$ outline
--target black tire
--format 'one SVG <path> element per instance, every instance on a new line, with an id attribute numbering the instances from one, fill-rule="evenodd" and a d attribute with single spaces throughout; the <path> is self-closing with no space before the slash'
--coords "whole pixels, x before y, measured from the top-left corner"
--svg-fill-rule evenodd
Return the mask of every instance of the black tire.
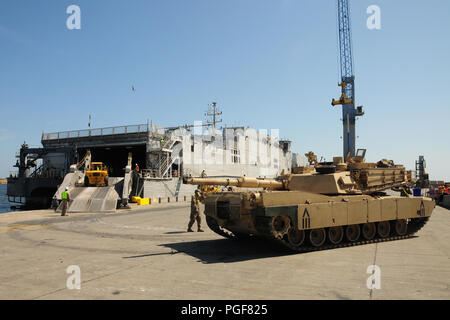
<path id="1" fill-rule="evenodd" d="M 364 223 L 362 227 L 362 235 L 365 240 L 371 240 L 376 236 L 377 232 L 377 228 L 375 224 L 376 223 Z"/>
<path id="2" fill-rule="evenodd" d="M 397 235 L 403 236 L 407 234 L 408 228 L 408 224 L 406 219 L 398 219 L 400 220 L 396 220 L 395 225 L 395 231 Z"/>
<path id="3" fill-rule="evenodd" d="M 89 178 L 86 176 L 85 175 L 84 182 L 84 184 L 87 188 L 90 184 L 89 183 Z"/>
<path id="4" fill-rule="evenodd" d="M 360 226 L 356 224 L 354 225 L 348 225 L 346 228 L 346 237 L 348 241 L 352 242 L 356 242 L 360 237 L 361 232 L 360 227 Z"/>
<path id="5" fill-rule="evenodd" d="M 327 238 L 326 232 L 324 228 L 320 228 L 318 229 L 313 229 L 309 231 L 309 233 L 308 237 L 310 242 L 314 247 L 318 247 L 322 246 L 325 242 Z"/>
<path id="6" fill-rule="evenodd" d="M 389 221 L 381 221 L 377 223 L 377 232 L 378 234 L 381 238 L 385 238 L 389 236 L 391 231 L 391 225 Z"/>
<path id="7" fill-rule="evenodd" d="M 104 183 L 105 186 L 108 186 L 109 184 L 109 177 L 107 176 L 105 176 Z"/>
<path id="8" fill-rule="evenodd" d="M 344 236 L 344 230 L 341 225 L 337 227 L 330 227 L 328 230 L 328 241 L 332 244 L 336 245 L 340 243 L 343 240 Z"/>
<path id="9" fill-rule="evenodd" d="M 291 245 L 296 248 L 300 247 L 304 242 L 305 238 L 305 234 L 304 230 L 299 230 L 296 228 L 291 226 L 288 232 L 288 240 Z"/>

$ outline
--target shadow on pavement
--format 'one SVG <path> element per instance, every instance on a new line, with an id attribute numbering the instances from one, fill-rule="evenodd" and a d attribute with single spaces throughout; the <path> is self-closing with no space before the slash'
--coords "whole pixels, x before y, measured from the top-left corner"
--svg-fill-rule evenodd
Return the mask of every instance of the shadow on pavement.
<path id="1" fill-rule="evenodd" d="M 182 252 L 197 258 L 204 263 L 227 263 L 244 261 L 272 257 L 279 257 L 293 254 L 284 248 L 264 239 L 244 240 L 220 239 L 216 239 L 212 240 L 204 240 L 163 244 L 159 245 L 169 248 L 178 252 Z"/>

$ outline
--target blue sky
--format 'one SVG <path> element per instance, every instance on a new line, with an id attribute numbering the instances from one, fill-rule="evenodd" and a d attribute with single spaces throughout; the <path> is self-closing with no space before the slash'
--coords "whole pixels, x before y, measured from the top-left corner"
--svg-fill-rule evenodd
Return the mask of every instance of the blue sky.
<path id="1" fill-rule="evenodd" d="M 158 124 L 170 126 L 201 120 L 209 102 L 216 100 L 223 111 L 224 124 L 232 125 L 248 125 L 257 129 L 279 128 L 281 136 L 293 140 L 293 151 L 303 153 L 310 151 L 329 159 L 342 153 L 340 107 L 330 107 L 330 99 L 339 97 L 336 28 L 336 1 L 290 0 L 132 0 L 128 1 L 2 0 L 0 4 L 0 148 L 0 176 L 6 176 L 13 168 L 15 153 L 23 141 L 39 147 L 41 133 L 86 128 L 89 114 L 93 115 L 93 127 L 100 127 L 144 123 L 149 119 Z M 357 104 L 364 106 L 366 114 L 357 121 L 357 147 L 368 148 L 367 160 L 392 159 L 412 169 L 419 155 L 424 155 L 431 178 L 450 180 L 450 142 L 448 138 L 450 113 L 450 0 L 413 1 L 359 0 L 351 2 Z M 71 3 L 81 7 L 81 30 L 70 30 L 66 28 L 67 8 Z M 367 30 L 367 7 L 373 3 L 381 8 L 381 30 Z"/>

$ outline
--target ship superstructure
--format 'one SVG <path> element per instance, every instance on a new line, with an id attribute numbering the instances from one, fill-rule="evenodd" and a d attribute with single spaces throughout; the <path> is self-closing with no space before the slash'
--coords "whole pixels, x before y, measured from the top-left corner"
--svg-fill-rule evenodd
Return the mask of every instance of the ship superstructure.
<path id="1" fill-rule="evenodd" d="M 123 183 L 128 171 L 132 171 L 130 183 L 130 196 L 135 195 L 151 199 L 190 196 L 194 187 L 181 184 L 181 176 L 188 176 L 242 176 L 275 177 L 284 172 L 290 174 L 293 158 L 290 148 L 290 141 L 278 139 L 278 130 L 257 130 L 247 127 L 224 127 L 219 129 L 209 124 L 204 125 L 201 121 L 190 125 L 182 125 L 174 127 L 162 127 L 147 123 L 143 124 L 47 133 L 41 135 L 42 148 L 30 148 L 25 144 L 21 147 L 16 165 L 18 172 L 9 176 L 7 192 L 10 202 L 18 202 L 31 206 L 45 207 L 50 205 L 51 201 L 58 197 L 58 187 L 69 184 L 78 185 L 83 177 L 84 161 L 88 153 L 93 161 L 103 162 L 107 166 L 110 179 L 115 184 Z M 76 177 L 68 179 L 67 174 L 77 172 Z M 118 190 L 119 198 L 123 196 Z"/>

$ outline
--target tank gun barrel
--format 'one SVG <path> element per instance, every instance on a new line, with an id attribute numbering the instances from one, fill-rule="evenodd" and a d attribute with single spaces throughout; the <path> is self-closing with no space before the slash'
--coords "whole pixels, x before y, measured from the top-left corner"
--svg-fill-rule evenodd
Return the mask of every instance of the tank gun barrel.
<path id="1" fill-rule="evenodd" d="M 189 178 L 185 177 L 183 180 L 183 183 L 187 184 L 203 186 L 204 185 L 209 185 L 232 186 L 248 188 L 261 188 L 280 189 L 284 189 L 284 185 L 282 181 L 280 181 L 273 179 L 260 179 L 248 177 L 230 178 Z"/>

